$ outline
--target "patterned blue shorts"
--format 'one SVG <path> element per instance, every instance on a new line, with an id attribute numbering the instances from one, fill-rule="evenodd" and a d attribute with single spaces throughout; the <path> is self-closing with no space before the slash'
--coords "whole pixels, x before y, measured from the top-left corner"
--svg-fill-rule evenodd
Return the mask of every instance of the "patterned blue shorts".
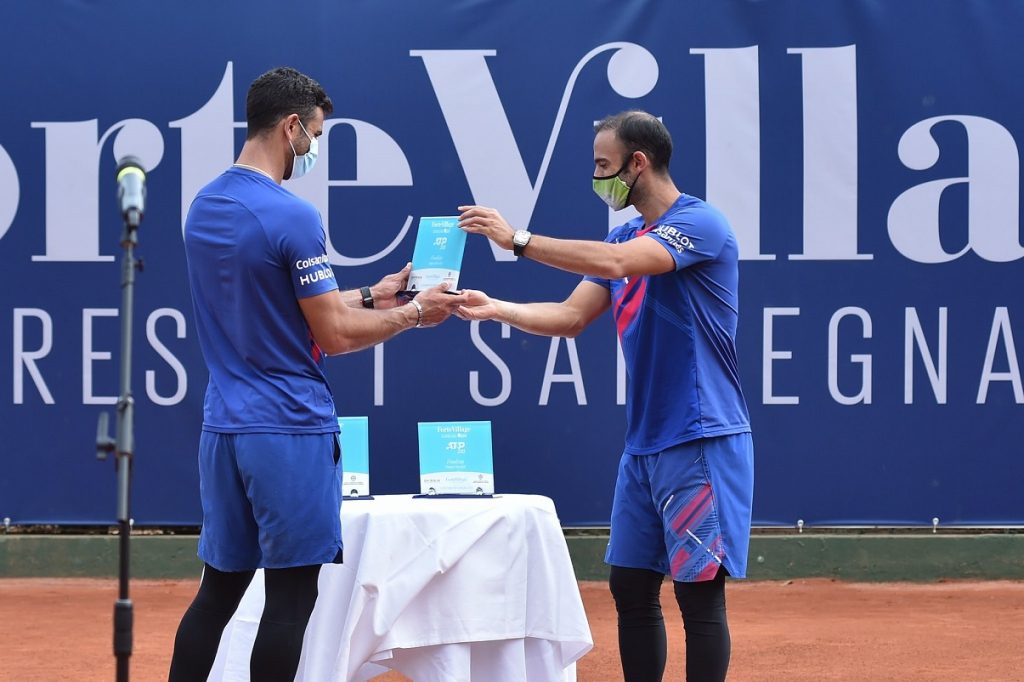
<path id="1" fill-rule="evenodd" d="M 605 559 L 606 563 L 617 566 L 648 569 L 670 575 L 675 581 L 692 582 L 712 579 L 723 565 L 734 578 L 745 578 L 750 533 L 753 486 L 753 446 L 750 432 L 687 442 L 652 455 L 622 455 L 612 508 L 611 535 Z"/>

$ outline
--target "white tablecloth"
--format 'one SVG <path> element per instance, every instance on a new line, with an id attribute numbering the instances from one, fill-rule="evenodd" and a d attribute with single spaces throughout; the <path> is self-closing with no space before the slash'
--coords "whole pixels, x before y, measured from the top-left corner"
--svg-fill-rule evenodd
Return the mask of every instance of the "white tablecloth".
<path id="1" fill-rule="evenodd" d="M 341 511 L 345 564 L 324 566 L 319 577 L 319 597 L 308 627 L 297 679 L 310 682 L 363 681 L 394 668 L 418 682 L 551 682 L 575 679 L 575 661 L 592 648 L 592 638 L 556 512 L 550 498 L 527 495 L 505 495 L 492 498 L 447 499 L 380 496 L 372 500 L 344 501 Z M 248 662 L 264 602 L 262 571 L 258 572 L 223 636 L 210 680 L 248 681 Z"/>

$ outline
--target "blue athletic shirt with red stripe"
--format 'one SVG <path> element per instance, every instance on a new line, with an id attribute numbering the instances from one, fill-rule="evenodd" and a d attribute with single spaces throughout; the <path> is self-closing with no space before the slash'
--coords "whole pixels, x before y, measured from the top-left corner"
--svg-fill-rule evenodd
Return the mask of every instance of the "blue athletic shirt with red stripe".
<path id="1" fill-rule="evenodd" d="M 738 245 L 733 232 L 723 214 L 702 200 L 684 193 L 653 225 L 645 227 L 642 216 L 613 229 L 605 241 L 615 244 L 642 237 L 653 238 L 673 256 L 676 270 L 664 274 L 609 280 L 591 276 L 584 279 L 608 288 L 629 379 L 626 405 L 627 423 L 625 452 L 636 455 L 653 454 L 687 441 L 750 431 L 749 418 L 739 379 L 735 340 L 738 318 Z"/>
<path id="2" fill-rule="evenodd" d="M 198 338 L 210 375 L 204 405 L 204 430 L 219 433 L 262 433 L 307 434 L 338 432 L 333 396 L 324 373 L 324 358 L 307 325 L 297 300 L 338 289 L 326 252 L 325 232 L 317 208 L 258 172 L 234 166 L 200 190 L 187 213 L 184 238 Z"/>

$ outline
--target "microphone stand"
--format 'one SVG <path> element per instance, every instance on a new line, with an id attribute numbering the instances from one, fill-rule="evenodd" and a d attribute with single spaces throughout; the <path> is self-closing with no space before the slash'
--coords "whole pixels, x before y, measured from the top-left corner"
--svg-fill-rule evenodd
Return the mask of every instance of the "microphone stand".
<path id="1" fill-rule="evenodd" d="M 133 636 L 133 605 L 129 595 L 129 575 L 130 563 L 129 542 L 132 523 L 129 511 L 132 462 L 134 450 L 134 401 L 130 386 L 132 355 L 132 326 L 135 272 L 141 269 L 141 262 L 134 258 L 134 248 L 137 244 L 137 229 L 141 221 L 141 212 L 131 208 L 124 214 L 124 229 L 121 244 L 125 251 L 122 272 L 120 394 L 117 406 L 117 433 L 115 442 L 108 436 L 108 416 L 106 412 L 100 414 L 97 435 L 97 457 L 103 461 L 112 450 L 116 453 L 115 468 L 117 475 L 117 515 L 119 531 L 119 593 L 115 603 L 113 645 L 116 662 L 116 682 L 127 682 L 129 678 L 129 660 L 132 652 Z"/>

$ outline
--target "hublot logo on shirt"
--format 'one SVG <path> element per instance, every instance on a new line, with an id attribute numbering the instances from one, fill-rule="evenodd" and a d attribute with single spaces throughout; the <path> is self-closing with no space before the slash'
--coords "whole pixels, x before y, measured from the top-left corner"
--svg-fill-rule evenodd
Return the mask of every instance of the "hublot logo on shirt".
<path id="1" fill-rule="evenodd" d="M 309 274 L 299 276 L 299 283 L 303 286 L 327 279 L 333 279 L 335 276 L 332 267 L 328 267 L 323 269 L 315 271 Z"/>
<path id="2" fill-rule="evenodd" d="M 686 249 L 694 249 L 694 246 L 689 237 L 676 228 L 666 225 L 662 225 L 652 231 L 680 254 Z"/>

